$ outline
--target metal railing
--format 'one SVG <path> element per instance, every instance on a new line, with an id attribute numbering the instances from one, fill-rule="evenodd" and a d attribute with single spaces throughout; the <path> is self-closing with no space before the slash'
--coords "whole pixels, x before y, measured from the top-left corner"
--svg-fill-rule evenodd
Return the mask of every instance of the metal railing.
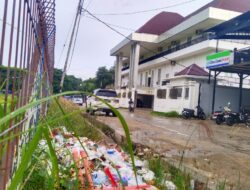
<path id="1" fill-rule="evenodd" d="M 4 117 L 15 110 L 28 104 L 30 101 L 44 97 L 49 95 L 53 77 L 54 59 L 55 35 L 55 0 L 14 0 L 12 1 L 4 0 L 0 2 L 3 11 L 0 12 L 0 70 L 0 102 L 1 100 L 0 108 L 3 112 L 0 112 L 0 117 Z M 5 189 L 8 182 L 18 166 L 22 155 L 21 151 L 23 147 L 32 137 L 32 132 L 26 135 L 22 135 L 7 141 L 4 145 L 0 143 L 0 151 L 5 147 L 6 152 L 1 152 L 0 157 L 0 189 Z M 39 106 L 34 109 L 28 109 L 22 118 L 11 120 L 7 126 L 0 126 L 0 133 L 6 135 L 14 135 L 20 133 L 28 128 L 36 127 L 36 124 L 40 115 L 45 113 L 46 105 Z M 4 137 L 1 135 L 0 140 Z"/>
<path id="2" fill-rule="evenodd" d="M 165 50 L 159 53 L 155 53 L 155 55 L 149 57 L 141 60 L 139 61 L 139 65 L 141 65 L 154 60 L 165 56 L 178 51 L 183 49 L 194 45 L 210 39 L 211 39 L 211 36 L 206 34 L 205 34 L 201 36 L 185 43 L 178 45 L 170 49 Z M 128 70 L 129 68 L 129 66 L 127 66 L 122 68 L 122 71 Z"/>

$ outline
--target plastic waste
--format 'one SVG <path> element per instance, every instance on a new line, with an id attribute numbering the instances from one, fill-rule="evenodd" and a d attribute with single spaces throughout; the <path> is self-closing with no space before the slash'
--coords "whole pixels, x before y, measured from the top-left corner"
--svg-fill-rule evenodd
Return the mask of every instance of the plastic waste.
<path id="1" fill-rule="evenodd" d="M 148 169 L 147 173 L 143 174 L 143 179 L 147 182 L 152 181 L 154 178 L 155 177 L 154 172 L 153 172 L 149 170 Z"/>
<path id="2" fill-rule="evenodd" d="M 168 179 L 165 183 L 166 186 L 168 190 L 176 190 L 176 186 L 172 181 L 168 181 Z"/>
<path id="3" fill-rule="evenodd" d="M 107 184 L 108 180 L 107 176 L 106 175 L 103 171 L 99 170 L 92 173 L 92 175 L 93 181 L 95 185 L 98 185 Z"/>

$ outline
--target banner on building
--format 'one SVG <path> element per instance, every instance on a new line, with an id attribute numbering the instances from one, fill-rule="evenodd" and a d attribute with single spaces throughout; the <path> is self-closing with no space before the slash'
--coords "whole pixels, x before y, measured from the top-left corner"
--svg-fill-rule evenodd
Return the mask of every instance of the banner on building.
<path id="1" fill-rule="evenodd" d="M 206 58 L 206 67 L 207 69 L 211 69 L 225 66 L 232 65 L 233 63 L 234 57 L 234 53 L 230 51 L 225 51 L 217 53 L 210 55 L 209 54 Z"/>

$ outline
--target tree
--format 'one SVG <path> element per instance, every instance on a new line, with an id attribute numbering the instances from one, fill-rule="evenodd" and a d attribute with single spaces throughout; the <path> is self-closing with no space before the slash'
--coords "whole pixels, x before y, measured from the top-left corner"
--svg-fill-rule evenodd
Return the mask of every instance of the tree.
<path id="1" fill-rule="evenodd" d="M 84 81 L 81 81 L 83 80 L 72 75 L 66 75 L 64 81 L 63 91 L 73 91 L 77 90 L 89 92 L 93 92 L 94 89 L 99 88 L 103 88 L 112 87 L 114 82 L 114 67 L 109 68 L 108 70 L 105 66 L 103 67 L 99 67 L 96 73 L 96 77 L 94 78 L 90 78 Z M 62 70 L 54 68 L 53 85 L 53 92 L 55 93 L 59 93 L 60 89 L 60 83 L 62 75 Z"/>
<path id="2" fill-rule="evenodd" d="M 81 90 L 81 86 L 83 82 L 82 79 L 76 77 L 72 75 L 66 75 L 64 81 L 63 91 L 70 91 Z M 53 92 L 55 93 L 59 93 L 60 89 L 60 83 L 62 75 L 62 70 L 58 69 L 54 69 L 53 84 Z"/>
<path id="3" fill-rule="evenodd" d="M 104 67 L 99 67 L 96 73 L 96 86 L 99 88 L 105 88 L 109 85 L 113 84 L 114 82 L 114 67 L 112 67 L 109 69 L 106 68 L 106 66 L 102 66 Z"/>

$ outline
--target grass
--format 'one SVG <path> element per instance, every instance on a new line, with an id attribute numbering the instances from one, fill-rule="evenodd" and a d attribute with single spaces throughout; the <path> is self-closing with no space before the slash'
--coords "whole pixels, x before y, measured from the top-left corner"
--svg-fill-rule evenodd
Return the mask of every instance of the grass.
<path id="1" fill-rule="evenodd" d="M 167 180 L 172 181 L 176 186 L 178 190 L 189 190 L 190 188 L 190 182 L 191 178 L 190 175 L 184 172 L 183 172 L 179 169 L 168 164 L 166 161 L 159 157 L 160 158 L 151 158 L 148 160 L 149 164 L 149 169 L 153 171 L 155 174 L 155 185 L 160 189 L 166 189 L 165 182 Z"/>
<path id="2" fill-rule="evenodd" d="M 60 98 L 61 96 L 73 94 L 80 94 L 83 92 L 76 91 L 66 92 L 50 96 L 40 99 L 32 101 L 23 107 L 19 108 L 3 117 L 0 118 L 0 128 L 7 127 L 11 120 L 15 120 L 19 121 L 24 115 L 27 110 L 39 106 L 44 105 L 48 102 L 51 103 L 46 116 L 40 115 L 39 121 L 36 126 L 30 124 L 30 130 L 14 132 L 13 129 L 0 138 L 1 146 L 6 146 L 7 142 L 26 133 L 31 137 L 31 140 L 18 149 L 21 151 L 21 156 L 19 164 L 13 175 L 10 183 L 8 189 L 11 190 L 17 189 L 18 186 L 26 188 L 26 183 L 30 188 L 29 183 L 33 178 L 33 176 L 38 176 L 36 171 L 43 173 L 44 178 L 43 182 L 52 180 L 49 186 L 41 189 L 62 189 L 61 184 L 72 184 L 67 180 L 71 178 L 66 178 L 66 183 L 64 178 L 63 178 L 58 174 L 65 172 L 64 168 L 59 168 L 58 162 L 55 158 L 56 153 L 51 142 L 53 140 L 47 135 L 50 128 L 65 126 L 68 130 L 73 132 L 75 137 L 77 138 L 83 149 L 85 149 L 79 137 L 82 136 L 86 136 L 94 140 L 98 140 L 100 137 L 95 129 L 88 126 L 81 114 L 82 110 L 65 100 Z M 125 120 L 118 110 L 117 110 L 104 101 L 99 99 L 104 103 L 113 111 L 120 121 L 125 132 L 129 152 L 133 169 L 136 176 L 136 171 L 131 139 L 128 126 Z M 48 150 L 46 151 L 49 156 L 46 160 L 47 164 L 38 170 L 37 169 L 41 160 L 40 156 L 35 153 L 39 148 L 39 143 L 42 139 L 46 139 Z M 73 188 L 69 189 L 78 189 L 73 183 Z M 44 173 L 45 169 L 47 172 L 45 177 Z M 67 168 L 67 172 L 71 168 Z M 51 165 L 51 167 L 47 167 Z"/>
<path id="3" fill-rule="evenodd" d="M 4 113 L 4 104 L 5 94 L 1 94 L 0 92 L 0 118 L 3 117 Z M 7 113 L 11 112 L 10 111 L 11 105 L 11 95 L 9 95 L 7 101 L 7 105 L 8 105 L 7 109 Z M 14 106 L 16 104 L 16 100 L 17 100 L 15 97 L 14 102 Z"/>
<path id="4" fill-rule="evenodd" d="M 81 115 L 86 111 L 78 106 L 67 100 L 63 98 L 59 98 L 59 102 L 60 104 L 63 108 L 66 114 L 72 114 L 68 119 L 69 121 L 77 132 L 79 136 L 84 136 L 96 141 L 101 140 L 102 137 L 100 133 L 94 128 L 89 125 L 88 124 L 83 116 Z M 46 120 L 52 120 L 52 122 L 50 122 L 50 128 L 53 128 L 61 126 L 65 126 L 68 131 L 73 132 L 71 128 L 65 119 L 58 120 L 56 121 L 52 119 L 55 118 L 61 118 L 65 115 L 59 110 L 57 103 L 54 101 L 52 101 L 49 107 L 48 112 L 46 116 Z"/>
<path id="5" fill-rule="evenodd" d="M 167 117 L 175 118 L 180 116 L 178 112 L 174 111 L 166 112 L 160 112 L 152 111 L 151 114 L 156 116 Z"/>

